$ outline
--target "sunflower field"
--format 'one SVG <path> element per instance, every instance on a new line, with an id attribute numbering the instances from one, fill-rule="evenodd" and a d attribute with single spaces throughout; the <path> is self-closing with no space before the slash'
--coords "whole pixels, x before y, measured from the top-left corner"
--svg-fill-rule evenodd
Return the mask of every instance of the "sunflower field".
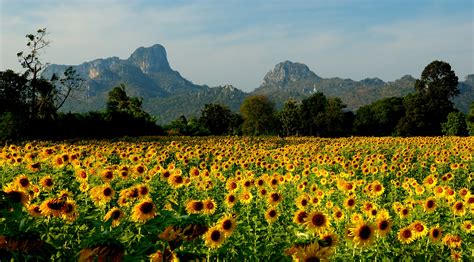
<path id="1" fill-rule="evenodd" d="M 190 138 L 184 137 L 163 137 L 129 141 L 88 141 L 56 143 L 43 141 L 4 146 L 0 153 L 1 190 L 0 195 L 0 259 L 8 261 L 40 260 L 51 261 L 219 261 L 405 261 L 474 260 L 474 183 L 474 138 L 468 137 L 367 138 L 361 137 L 330 139 L 319 138 L 235 137 Z"/>

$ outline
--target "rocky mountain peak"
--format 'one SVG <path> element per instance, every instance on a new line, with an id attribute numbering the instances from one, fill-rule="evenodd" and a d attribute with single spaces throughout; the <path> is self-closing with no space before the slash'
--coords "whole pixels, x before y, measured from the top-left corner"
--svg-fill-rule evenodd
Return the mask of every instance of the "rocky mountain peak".
<path id="1" fill-rule="evenodd" d="M 140 68 L 142 72 L 146 74 L 160 72 L 166 72 L 171 70 L 167 57 L 166 51 L 164 47 L 160 44 L 156 44 L 152 46 L 145 48 L 146 47 L 141 47 L 135 50 L 128 59 L 129 62 Z"/>
<path id="2" fill-rule="evenodd" d="M 309 69 L 305 64 L 292 62 L 287 60 L 276 65 L 273 70 L 269 71 L 265 76 L 262 85 L 275 85 L 283 87 L 292 82 L 295 82 L 303 80 L 307 80 L 311 79 L 316 80 L 322 79 Z"/>

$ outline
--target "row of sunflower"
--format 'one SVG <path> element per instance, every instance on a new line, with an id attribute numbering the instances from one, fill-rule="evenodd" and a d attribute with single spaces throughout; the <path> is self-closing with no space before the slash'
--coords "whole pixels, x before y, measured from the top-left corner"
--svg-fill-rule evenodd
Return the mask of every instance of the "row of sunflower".
<path id="1" fill-rule="evenodd" d="M 473 159 L 474 141 L 471 137 L 391 138 L 348 138 L 332 139 L 310 138 L 246 138 L 226 137 L 204 138 L 168 138 L 134 142 L 89 141 L 76 144 L 41 142 L 4 146 L 0 153 L 0 168 L 2 187 L 0 202 L 0 256 L 14 259 L 37 258 L 48 260 L 70 260 L 71 256 L 87 262 L 95 259 L 130 260 L 192 260 L 213 259 L 236 260 L 370 260 L 383 259 L 396 260 L 408 258 L 423 260 L 473 260 L 473 231 L 474 199 L 472 178 L 474 174 Z"/>

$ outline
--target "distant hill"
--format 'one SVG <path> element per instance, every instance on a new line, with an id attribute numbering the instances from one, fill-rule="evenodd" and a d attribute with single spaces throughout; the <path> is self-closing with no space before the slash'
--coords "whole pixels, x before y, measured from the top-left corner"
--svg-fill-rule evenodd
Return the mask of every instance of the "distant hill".
<path id="1" fill-rule="evenodd" d="M 85 81 L 85 88 L 79 93 L 70 98 L 62 109 L 63 111 L 82 112 L 105 109 L 108 92 L 114 87 L 124 82 L 127 87 L 126 91 L 131 96 L 142 97 L 145 110 L 156 116 L 161 124 L 167 123 L 181 115 L 189 116 L 200 116 L 200 111 L 206 103 L 220 103 L 228 106 L 232 111 L 238 111 L 241 103 L 247 96 L 257 94 L 266 95 L 280 107 L 290 98 L 300 100 L 318 91 L 322 92 L 329 97 L 339 97 L 347 105 L 349 110 L 353 110 L 382 98 L 394 96 L 403 96 L 414 91 L 413 85 L 416 79 L 409 75 L 392 82 L 386 82 L 377 78 L 368 78 L 360 81 L 338 78 L 323 78 L 317 75 L 304 64 L 287 61 L 278 64 L 264 76 L 263 83 L 252 92 L 246 93 L 230 85 L 211 87 L 204 85 L 197 85 L 183 77 L 169 65 L 165 48 L 158 44 L 147 48 L 141 47 L 134 51 L 127 60 L 116 57 L 96 60 L 73 66 Z M 461 93 L 454 101 L 457 107 L 462 111 L 467 112 L 471 101 L 474 101 L 474 75 L 469 75 L 465 81 L 461 81 L 459 85 Z M 49 78 L 53 73 L 62 74 L 68 66 L 52 64 L 44 71 L 43 76 Z"/>

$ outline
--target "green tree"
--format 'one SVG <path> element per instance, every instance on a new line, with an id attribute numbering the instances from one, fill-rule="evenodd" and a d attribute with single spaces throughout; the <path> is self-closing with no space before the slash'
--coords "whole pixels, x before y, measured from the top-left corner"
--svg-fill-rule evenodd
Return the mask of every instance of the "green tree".
<path id="1" fill-rule="evenodd" d="M 401 135 L 441 135 L 441 123 L 446 121 L 447 115 L 451 112 L 455 111 L 454 106 L 451 100 L 455 95 L 459 94 L 458 83 L 458 78 L 448 63 L 440 61 L 434 61 L 426 66 L 421 75 L 420 79 L 416 81 L 415 85 L 416 93 L 409 95 L 404 99 L 405 115 L 400 120 L 397 126 L 397 133 Z"/>
<path id="2" fill-rule="evenodd" d="M 403 98 L 397 97 L 392 97 L 379 100 L 369 105 L 363 106 L 357 110 L 354 122 L 354 130 L 357 135 L 368 135 L 385 136 L 392 135 L 394 132 L 398 122 L 404 115 L 405 111 L 403 103 Z"/>
<path id="3" fill-rule="evenodd" d="M 323 93 L 318 92 L 313 94 L 309 97 L 302 100 L 301 109 L 301 116 L 303 120 L 303 131 L 305 135 L 315 136 L 320 136 L 323 131 L 325 123 L 325 115 L 326 107 L 328 103 L 327 99 Z"/>
<path id="4" fill-rule="evenodd" d="M 469 131 L 469 135 L 473 136 L 474 134 L 474 102 L 471 102 L 470 109 L 469 113 L 466 118 L 468 133 Z"/>
<path id="5" fill-rule="evenodd" d="M 467 130 L 466 119 L 466 115 L 461 112 L 452 112 L 448 114 L 446 122 L 442 123 L 442 131 L 444 135 L 457 136 L 463 136 L 468 134 Z"/>
<path id="6" fill-rule="evenodd" d="M 211 134 L 216 135 L 221 135 L 231 132 L 231 127 L 232 113 L 228 107 L 218 104 L 206 104 L 201 112 L 201 116 L 199 120 L 203 125 L 204 127 L 208 129 Z"/>
<path id="7" fill-rule="evenodd" d="M 327 98 L 327 104 L 323 116 L 323 131 L 321 135 L 334 137 L 335 136 L 341 136 L 344 132 L 344 123 L 345 117 L 343 109 L 347 106 L 342 103 L 342 100 L 338 98 Z"/>
<path id="8" fill-rule="evenodd" d="M 123 83 L 118 86 L 113 88 L 108 94 L 108 100 L 106 106 L 107 114 L 112 116 L 117 115 L 128 115 L 134 117 L 132 118 L 141 119 L 147 122 L 155 122 L 155 119 L 148 113 L 142 109 L 142 99 L 135 97 L 129 97 L 126 92 L 126 87 Z"/>
<path id="9" fill-rule="evenodd" d="M 283 108 L 278 115 L 282 130 L 284 135 L 289 136 L 294 135 L 298 135 L 300 131 L 301 127 L 301 116 L 300 109 L 298 104 L 295 100 L 291 99 L 285 103 Z"/>
<path id="10" fill-rule="evenodd" d="M 242 129 L 244 133 L 250 135 L 262 135 L 275 133 L 276 121 L 274 105 L 267 97 L 259 95 L 248 97 L 244 100 L 240 108 L 243 119 Z"/>

